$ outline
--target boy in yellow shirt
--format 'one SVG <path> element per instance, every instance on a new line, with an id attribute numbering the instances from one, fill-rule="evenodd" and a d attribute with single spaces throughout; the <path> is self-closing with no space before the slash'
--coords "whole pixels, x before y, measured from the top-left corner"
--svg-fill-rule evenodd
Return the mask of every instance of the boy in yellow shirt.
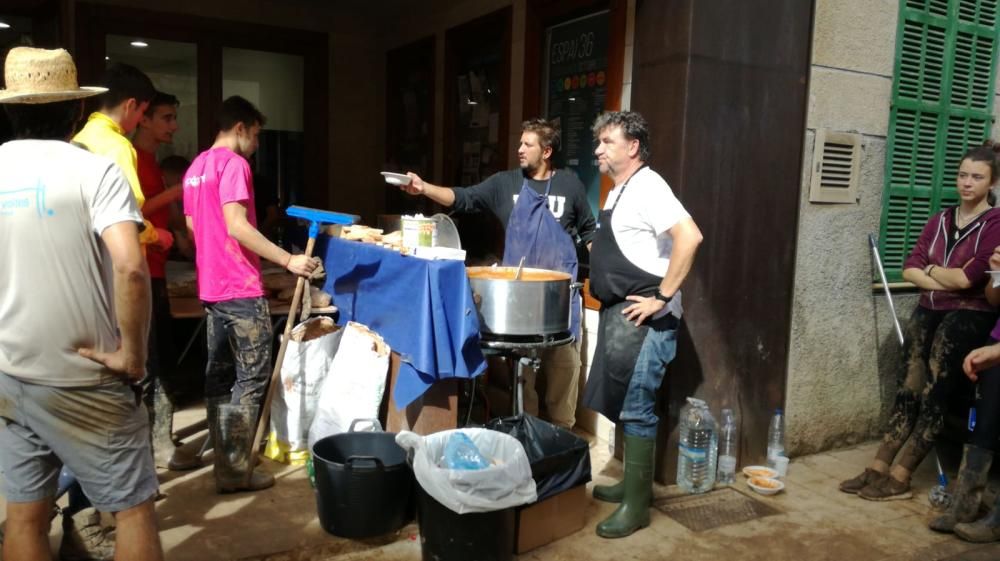
<path id="1" fill-rule="evenodd" d="M 129 183 L 140 210 L 145 201 L 137 173 L 137 157 L 135 149 L 126 136 L 134 131 L 155 93 L 155 89 L 150 79 L 140 70 L 132 66 L 118 63 L 109 67 L 106 73 L 104 86 L 109 90 L 100 96 L 100 109 L 91 114 L 82 130 L 72 140 L 86 147 L 90 152 L 110 158 L 118 164 Z M 140 242 L 144 245 L 159 242 L 157 230 L 146 220 L 145 227 L 140 236 Z M 159 244 L 168 250 L 169 235 Z"/>

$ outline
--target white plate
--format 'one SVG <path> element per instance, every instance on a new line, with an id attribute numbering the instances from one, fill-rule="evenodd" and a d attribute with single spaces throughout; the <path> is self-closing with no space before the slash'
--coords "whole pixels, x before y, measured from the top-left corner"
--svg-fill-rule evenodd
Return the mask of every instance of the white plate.
<path id="1" fill-rule="evenodd" d="M 408 185 L 411 183 L 411 179 L 408 175 L 390 172 L 381 172 L 385 179 L 386 183 L 396 185 Z"/>
<path id="2" fill-rule="evenodd" d="M 784 483 L 776 479 L 761 477 L 752 477 L 747 480 L 748 485 L 756 492 L 763 495 L 773 495 L 783 490 L 785 486 Z"/>
<path id="3" fill-rule="evenodd" d="M 744 476 L 748 478 L 757 476 L 771 478 L 775 478 L 778 476 L 778 472 L 774 469 L 766 466 L 758 465 L 752 465 L 750 466 L 745 466 L 742 470 Z"/>

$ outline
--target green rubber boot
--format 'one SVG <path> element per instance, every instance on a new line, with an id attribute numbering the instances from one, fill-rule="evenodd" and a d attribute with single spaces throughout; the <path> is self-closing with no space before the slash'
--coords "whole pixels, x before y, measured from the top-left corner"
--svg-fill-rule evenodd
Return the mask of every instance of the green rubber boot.
<path id="1" fill-rule="evenodd" d="M 604 502 L 615 503 L 621 503 L 623 499 L 625 486 L 624 483 L 624 479 L 615 484 L 611 485 L 595 485 L 593 489 L 593 498 Z"/>
<path id="2" fill-rule="evenodd" d="M 655 440 L 625 435 L 624 462 L 623 497 L 620 505 L 612 515 L 597 525 L 596 532 L 602 538 L 618 538 L 625 537 L 650 524 L 649 506 L 651 502 L 654 460 Z"/>

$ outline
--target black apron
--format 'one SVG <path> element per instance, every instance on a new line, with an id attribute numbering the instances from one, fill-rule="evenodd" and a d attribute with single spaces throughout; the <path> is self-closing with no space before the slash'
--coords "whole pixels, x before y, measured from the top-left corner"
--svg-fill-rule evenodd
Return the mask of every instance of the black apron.
<path id="1" fill-rule="evenodd" d="M 592 241 L 590 267 L 590 293 L 602 303 L 599 315 L 597 344 L 583 398 L 584 405 L 617 423 L 636 361 L 648 329 L 675 329 L 680 321 L 670 313 L 654 320 L 649 319 L 637 328 L 621 311 L 633 302 L 624 299 L 630 295 L 653 296 L 663 279 L 634 265 L 622 252 L 615 238 L 612 227 L 613 213 L 633 174 L 622 186 L 611 208 L 600 211 L 595 235 Z"/>
<path id="2" fill-rule="evenodd" d="M 577 252 L 572 239 L 554 217 L 549 207 L 549 195 L 552 179 L 550 175 L 544 194 L 540 194 L 530 187 L 526 178 L 507 223 L 503 265 L 516 267 L 524 256 L 524 266 L 558 271 L 570 274 L 572 281 L 576 281 L 578 269 Z M 579 291 L 574 289 L 571 293 L 571 314 L 570 331 L 574 338 L 580 340 L 580 319 L 582 307 L 582 296 Z"/>

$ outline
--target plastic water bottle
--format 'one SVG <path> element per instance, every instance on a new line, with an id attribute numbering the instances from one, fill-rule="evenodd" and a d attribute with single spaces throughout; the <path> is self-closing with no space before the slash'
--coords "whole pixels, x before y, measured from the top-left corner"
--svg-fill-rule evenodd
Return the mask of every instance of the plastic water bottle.
<path id="1" fill-rule="evenodd" d="M 716 459 L 718 443 L 718 433 L 716 423 L 704 401 L 690 397 L 686 399 L 688 403 L 681 411 L 679 433 L 680 438 L 676 480 L 679 487 L 687 493 L 703 493 L 712 489 L 715 481 L 716 471 Z"/>
<path id="2" fill-rule="evenodd" d="M 785 427 L 783 409 L 777 408 L 771 420 L 768 431 L 767 460 L 768 466 L 774 468 L 776 457 L 785 455 Z"/>
<path id="3" fill-rule="evenodd" d="M 717 477 L 717 481 L 722 484 L 735 484 L 735 470 L 737 465 L 738 449 L 738 427 L 733 410 L 724 408 L 721 413 L 721 424 L 719 432 L 719 451 Z"/>

